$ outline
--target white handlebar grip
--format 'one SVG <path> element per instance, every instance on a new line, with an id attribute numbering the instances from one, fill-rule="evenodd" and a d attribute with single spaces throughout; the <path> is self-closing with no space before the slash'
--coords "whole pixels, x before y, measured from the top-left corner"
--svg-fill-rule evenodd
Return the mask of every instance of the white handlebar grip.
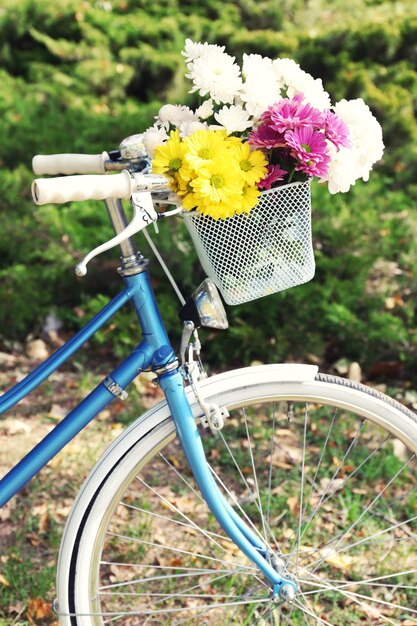
<path id="1" fill-rule="evenodd" d="M 70 176 L 45 179 L 37 179 L 33 181 L 31 190 L 33 199 L 36 205 L 41 205 L 51 203 L 59 204 L 74 201 L 80 201 L 89 199 L 94 200 L 101 200 L 109 198 L 116 198 L 127 199 L 131 197 L 132 193 L 132 181 L 128 171 L 124 170 L 120 174 L 108 175 L 88 175 Z"/>
<path id="2" fill-rule="evenodd" d="M 39 175 L 80 174 L 94 174 L 105 173 L 105 161 L 110 159 L 107 151 L 100 154 L 93 155 L 81 154 L 67 154 L 37 155 L 32 158 L 32 168 L 35 174 Z"/>

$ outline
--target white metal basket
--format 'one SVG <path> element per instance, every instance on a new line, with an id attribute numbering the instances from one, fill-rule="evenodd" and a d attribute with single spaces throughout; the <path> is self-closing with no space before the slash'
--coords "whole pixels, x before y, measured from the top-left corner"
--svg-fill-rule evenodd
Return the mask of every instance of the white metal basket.
<path id="1" fill-rule="evenodd" d="M 307 282 L 313 278 L 315 270 L 311 233 L 311 206 L 310 185 L 308 181 L 303 183 L 294 183 L 263 192 L 258 203 L 249 214 L 240 214 L 224 220 L 217 220 L 193 211 L 184 215 L 185 222 L 191 236 L 203 269 L 219 288 L 227 304 L 235 305 L 259 298 Z"/>

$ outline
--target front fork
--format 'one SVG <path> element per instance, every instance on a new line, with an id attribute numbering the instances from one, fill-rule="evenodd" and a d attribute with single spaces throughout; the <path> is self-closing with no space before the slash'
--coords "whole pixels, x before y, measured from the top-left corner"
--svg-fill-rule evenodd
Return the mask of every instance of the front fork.
<path id="1" fill-rule="evenodd" d="M 209 508 L 221 526 L 227 534 L 241 550 L 259 569 L 272 584 L 272 598 L 277 599 L 292 599 L 297 591 L 297 587 L 293 580 L 284 576 L 273 567 L 273 553 L 267 544 L 254 533 L 226 500 L 210 472 L 198 428 L 185 392 L 182 376 L 178 370 L 163 373 L 159 378 L 160 385 L 164 392 L 175 424 L 177 433 L 197 484 Z"/>

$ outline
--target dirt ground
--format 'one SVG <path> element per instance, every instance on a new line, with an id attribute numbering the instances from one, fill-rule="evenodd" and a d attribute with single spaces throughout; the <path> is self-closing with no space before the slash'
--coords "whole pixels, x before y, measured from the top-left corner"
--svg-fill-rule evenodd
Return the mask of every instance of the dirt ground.
<path id="1" fill-rule="evenodd" d="M 33 479 L 0 510 L 0 626 L 31 626 L 57 624 L 52 608 L 54 593 L 54 573 L 61 534 L 73 500 L 83 481 L 103 451 L 122 431 L 129 422 L 150 406 L 160 399 L 161 391 L 150 382 L 149 377 L 141 376 L 130 389 L 130 397 L 126 403 L 116 400 L 104 410 Z M 70 366 L 55 373 L 15 407 L 0 418 L 0 476 L 4 475 L 15 464 L 38 442 L 51 431 L 56 425 L 112 368 L 107 358 L 94 365 L 94 371 L 89 371 L 82 361 L 73 361 Z M 0 352 L 0 391 L 4 391 L 24 378 L 45 356 L 49 346 L 40 344 L 34 354 L 26 349 L 9 352 Z"/>

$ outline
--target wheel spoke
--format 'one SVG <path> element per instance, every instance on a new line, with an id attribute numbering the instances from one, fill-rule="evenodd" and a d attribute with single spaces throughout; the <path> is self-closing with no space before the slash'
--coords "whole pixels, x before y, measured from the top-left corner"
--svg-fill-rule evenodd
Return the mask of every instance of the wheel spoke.
<path id="1" fill-rule="evenodd" d="M 221 430 L 219 433 L 220 438 L 226 449 L 242 481 L 254 502 L 261 517 L 263 512 L 260 509 L 257 497 L 243 473 L 230 446 L 226 440 Z M 265 525 L 270 536 L 275 545 L 277 550 L 280 551 L 280 547 L 270 527 L 269 522 L 265 516 Z M 240 506 L 235 496 L 229 493 L 228 495 L 233 498 L 235 505 L 239 506 L 240 511 L 244 514 L 243 510 Z M 247 521 L 250 521 L 252 527 L 260 537 L 263 540 L 258 531 L 258 530 L 251 520 L 246 516 Z M 212 468 L 212 473 L 216 476 L 214 468 Z"/>
<path id="2" fill-rule="evenodd" d="M 417 573 L 416 569 L 403 571 L 371 578 L 365 578 L 361 580 L 352 580 L 324 578 L 311 573 L 312 578 L 303 578 L 301 577 L 297 580 L 304 585 L 308 585 L 316 587 L 316 589 L 302 591 L 305 596 L 315 594 L 318 589 L 326 588 L 339 589 L 352 586 L 380 586 L 386 588 L 391 588 L 395 589 L 400 588 L 417 590 L 416 585 L 402 585 L 398 583 L 387 583 L 386 581 L 394 577 L 407 576 Z M 384 581 L 386 582 L 377 582 L 379 581 Z"/>
<path id="3" fill-rule="evenodd" d="M 228 488 L 223 481 L 218 475 L 214 469 L 211 464 L 208 464 L 210 470 L 216 480 L 229 497 L 256 534 L 260 540 L 264 543 L 265 541 L 258 529 L 248 515 L 244 510 L 238 501 L 236 497 Z"/>
<path id="4" fill-rule="evenodd" d="M 164 549 L 172 551 L 176 553 L 185 554 L 192 556 L 196 558 L 200 558 L 228 565 L 236 566 L 237 563 L 221 559 L 207 555 L 185 550 L 164 544 L 158 544 L 158 543 L 136 538 L 126 535 L 116 533 L 108 532 L 108 535 L 114 537 L 124 540 L 132 541 L 136 543 Z M 237 564 L 241 567 L 247 570 L 257 571 L 255 567 L 247 566 L 241 564 Z"/>
<path id="5" fill-rule="evenodd" d="M 220 603 L 196 606 L 189 606 L 169 608 L 159 608 L 156 610 L 140 610 L 140 615 L 150 615 L 148 616 L 171 614 L 187 611 L 193 611 L 212 610 L 227 607 L 247 606 L 247 605 L 270 602 L 270 598 L 257 598 L 253 599 L 249 598 L 231 602 Z M 60 615 L 81 617 L 86 616 L 94 616 L 115 617 L 117 618 L 131 616 L 136 616 L 138 613 L 137 608 L 136 610 L 116 611 L 106 611 L 82 613 L 78 611 L 76 614 L 70 613 L 60 613 Z"/>
<path id="6" fill-rule="evenodd" d="M 382 535 L 406 525 L 413 521 L 417 521 L 417 515 L 402 522 L 396 524 L 377 532 L 370 536 L 356 541 L 350 544 L 342 546 L 337 550 L 331 550 L 331 556 L 337 555 L 348 551 L 355 547 L 369 543 L 371 541 L 374 543 L 380 543 L 394 541 L 403 542 L 411 539 L 415 539 L 415 537 L 406 537 L 392 538 L 375 541 L 374 540 Z M 323 558 L 310 562 L 309 567 L 318 563 L 322 563 L 324 559 Z M 309 555 L 310 556 L 319 552 L 324 548 L 322 547 L 312 551 Z"/>
<path id="7" fill-rule="evenodd" d="M 354 446 L 356 445 L 365 422 L 366 421 L 362 420 L 359 425 L 356 432 L 354 437 L 343 456 L 343 457 L 339 462 L 336 469 L 331 478 L 329 482 L 323 492 L 319 501 L 310 515 L 305 525 L 300 537 L 300 541 L 309 527 L 311 523 L 324 501 L 325 497 L 328 493 L 332 484 L 333 484 L 340 471 Z"/>
<path id="8" fill-rule="evenodd" d="M 129 586 L 137 584 L 149 583 L 151 582 L 176 579 L 178 582 L 182 579 L 190 578 L 198 576 L 206 575 L 210 573 L 215 574 L 221 573 L 226 575 L 234 573 L 237 570 L 205 570 L 201 569 L 190 572 L 186 572 L 182 574 L 170 574 L 159 576 L 152 576 L 144 578 L 132 579 L 128 581 L 119 582 L 99 587 L 99 591 L 101 592 L 112 589 L 118 589 L 125 586 Z M 152 566 L 148 566 L 149 569 L 152 569 Z"/>
<path id="9" fill-rule="evenodd" d="M 411 414 L 393 402 L 387 402 L 377 391 L 367 392 L 350 383 L 318 375 L 314 381 L 253 384 L 248 371 L 244 378 L 230 379 L 230 387 L 220 391 L 210 382 L 206 400 L 228 408 L 230 415 L 220 433 L 203 432 L 203 444 L 211 463 L 207 466 L 225 498 L 272 554 L 270 563 L 278 569 L 285 566 L 300 588 L 292 602 L 272 601 L 271 584 L 222 531 L 207 508 L 182 455 L 175 450 L 173 426 L 166 411 L 151 413 L 136 426 L 125 431 L 122 448 L 116 442 L 88 486 L 93 497 L 87 510 L 85 496 L 73 519 L 83 520 L 83 527 L 69 535 L 65 554 L 70 554 L 75 579 L 72 606 L 85 626 L 121 625 L 132 626 L 220 626 L 313 626 L 338 626 L 346 617 L 346 622 L 402 625 L 417 622 L 417 575 L 412 552 L 417 545 L 415 456 L 417 449 L 417 428 Z M 393 439 L 416 441 L 405 461 L 396 456 Z M 88 584 L 81 580 L 81 572 L 87 572 Z M 291 414 L 289 425 L 279 426 Z M 80 547 L 71 545 L 76 535 Z"/>
<path id="10" fill-rule="evenodd" d="M 264 513 L 263 512 L 259 489 L 258 479 L 257 474 L 253 453 L 252 446 L 252 442 L 250 434 L 248 421 L 246 412 L 243 408 L 243 412 L 245 421 L 245 426 L 247 438 L 251 464 L 252 469 L 252 473 L 255 486 L 255 492 L 257 499 L 258 504 L 258 508 L 261 519 L 263 534 L 263 538 L 266 544 L 268 543 L 267 536 Z"/>
<path id="11" fill-rule="evenodd" d="M 167 505 L 170 509 L 174 511 L 186 520 L 193 529 L 201 533 L 211 542 L 217 546 L 221 550 L 229 556 L 226 549 L 215 539 L 211 533 L 209 533 L 194 522 L 182 511 L 156 490 L 142 479 L 138 479 L 144 486 L 152 492 Z"/>
<path id="12" fill-rule="evenodd" d="M 352 531 L 373 507 L 395 480 L 411 462 L 416 457 L 413 454 L 402 466 L 383 488 L 366 507 L 355 521 L 345 530 L 336 537 L 320 547 L 317 551 L 322 551 L 331 546 L 332 550 L 332 554 L 350 549 L 354 545 L 359 545 L 359 543 L 364 543 L 368 540 L 363 540 L 346 548 L 342 547 L 342 549 L 338 551 L 335 549 L 340 543 L 343 538 L 349 535 Z M 318 560 L 315 567 L 312 571 L 316 571 L 326 558 L 326 554 Z"/>
<path id="13" fill-rule="evenodd" d="M 316 467 L 315 473 L 313 478 L 310 489 L 307 499 L 306 504 L 306 511 L 310 502 L 313 492 L 319 473 L 329 441 L 331 432 L 332 432 L 335 422 L 337 414 L 337 408 L 333 412 L 333 413 L 329 429 L 328 429 L 324 443 L 321 449 L 320 457 Z M 308 527 L 308 523 L 307 526 L 303 531 L 300 537 L 300 540 L 305 533 Z"/>
<path id="14" fill-rule="evenodd" d="M 300 601 L 303 601 L 305 606 L 312 612 L 310 613 L 314 613 L 314 610 L 305 594 L 301 588 L 299 589 L 300 597 Z M 303 613 L 304 620 L 305 620 L 308 625 L 309 621 L 306 616 L 308 615 L 307 613 Z"/>
<path id="15" fill-rule="evenodd" d="M 275 435 L 276 419 L 276 415 L 275 404 L 273 408 L 272 425 L 271 437 L 270 450 L 270 458 L 268 470 L 267 500 L 265 522 L 269 530 L 270 527 L 270 519 L 271 497 L 272 484 L 273 464 L 273 456 L 275 444 Z"/>
<path id="16" fill-rule="evenodd" d="M 199 500 L 205 504 L 205 502 L 200 492 L 192 485 L 190 481 L 189 482 L 166 457 L 162 452 L 159 452 L 159 456 L 165 463 L 175 474 Z"/>
<path id="17" fill-rule="evenodd" d="M 228 541 L 232 542 L 228 537 L 220 535 L 219 533 L 215 533 L 211 531 L 201 529 L 200 527 L 193 523 L 188 523 L 177 520 L 167 516 L 156 513 L 153 511 L 147 510 L 140 507 L 123 502 L 120 503 L 127 508 L 141 513 L 148 516 L 158 518 L 167 522 L 180 526 L 191 529 L 194 531 L 197 530 L 201 532 L 208 538 L 213 540 L 215 544 L 225 551 L 224 547 L 219 545 L 215 540 L 215 538 L 220 539 L 223 541 Z M 183 513 L 173 505 L 171 503 L 172 510 L 178 512 L 181 516 L 185 517 Z M 170 501 L 166 501 L 167 503 Z"/>
<path id="18" fill-rule="evenodd" d="M 296 574 L 298 574 L 299 556 L 299 552 L 301 537 L 301 530 L 303 518 L 303 494 L 304 490 L 305 468 L 306 443 L 307 431 L 307 405 L 304 410 L 304 417 L 303 440 L 302 456 L 301 469 L 301 479 L 299 501 L 299 512 L 298 525 L 296 537 L 295 541 L 296 547 L 291 549 L 289 556 L 289 562 L 291 559 L 295 548 L 296 553 L 295 560 L 295 568 Z"/>
<path id="19" fill-rule="evenodd" d="M 311 573 L 317 580 L 310 583 L 315 584 L 320 588 L 309 592 L 304 592 L 304 595 L 310 594 L 321 595 L 331 592 L 337 592 L 345 596 L 350 598 L 363 606 L 367 606 L 361 600 L 367 600 L 380 605 L 392 608 L 400 609 L 402 611 L 408 612 L 413 614 L 417 614 L 417 610 L 380 599 L 362 594 L 353 591 L 345 590 L 345 585 L 339 585 L 339 581 L 333 581 L 338 584 L 333 585 L 331 581 L 322 580 L 322 579 L 312 573 Z M 399 574 L 392 574 L 394 575 L 380 577 L 378 578 L 361 581 L 346 581 L 348 585 L 359 585 L 366 584 L 372 580 L 385 579 Z M 380 617 L 389 623 L 396 624 L 396 622 L 393 622 L 383 614 L 379 613 L 377 617 Z M 402 572 L 405 575 L 410 572 Z M 411 588 L 415 590 L 416 586 Z M 409 571 L 413 572 L 416 570 L 411 570 Z"/>
<path id="20" fill-rule="evenodd" d="M 257 494 L 253 490 L 243 473 L 229 444 L 221 431 L 220 430 L 219 435 L 241 479 L 246 488 L 253 499 L 260 515 L 262 518 L 262 511 L 259 504 Z M 269 521 L 269 516 L 265 514 L 264 523 L 267 530 L 278 551 L 281 551 L 280 547 L 276 540 L 275 536 L 271 529 Z M 272 457 L 271 455 L 270 467 L 270 471 L 272 474 Z M 257 527 L 253 526 L 252 527 L 258 532 Z M 274 413 L 274 418 L 273 423 L 275 423 L 275 410 Z M 237 500 L 234 500 L 236 505 L 238 504 Z M 270 498 L 270 490 L 269 488 L 268 493 Z M 240 509 L 242 513 L 244 509 Z M 272 441 L 273 439 L 273 432 L 272 434 Z M 274 432 L 274 425 L 273 430 Z"/>
<path id="21" fill-rule="evenodd" d="M 343 488 L 359 471 L 361 469 L 374 457 L 376 453 L 380 451 L 386 443 L 391 437 L 391 435 L 387 435 L 358 466 L 348 475 L 338 487 L 338 491 L 342 490 Z M 333 491 L 323 500 L 322 505 L 326 503 L 328 500 L 334 496 L 336 492 Z"/>
<path id="22" fill-rule="evenodd" d="M 313 612 L 308 609 L 298 601 L 294 600 L 294 605 L 298 608 L 304 613 L 312 617 L 316 620 L 321 624 L 323 624 L 326 626 L 335 626 L 335 625 L 324 619 L 320 617 L 314 612 Z"/>

